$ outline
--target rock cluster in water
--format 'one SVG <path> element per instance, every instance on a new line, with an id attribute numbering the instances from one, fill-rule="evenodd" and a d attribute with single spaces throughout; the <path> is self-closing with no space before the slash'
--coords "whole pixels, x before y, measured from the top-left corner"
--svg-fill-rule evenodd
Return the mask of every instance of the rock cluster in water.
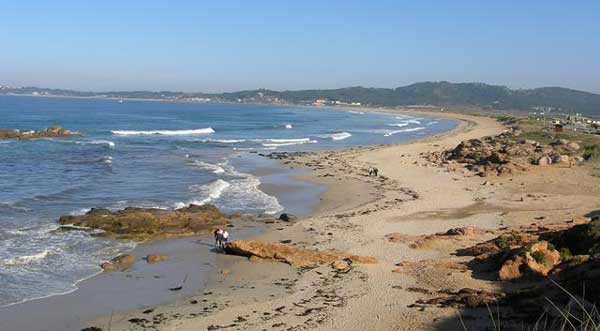
<path id="1" fill-rule="evenodd" d="M 68 215 L 59 217 L 59 224 L 102 230 L 97 236 L 101 236 L 118 239 L 142 241 L 150 239 L 161 239 L 201 234 L 210 232 L 213 227 L 225 224 L 231 217 L 220 212 L 218 208 L 211 205 L 192 205 L 174 210 L 169 210 L 153 208 L 141 208 L 129 207 L 122 210 L 112 211 L 107 209 L 95 208 L 83 215 L 77 216 Z"/>
<path id="2" fill-rule="evenodd" d="M 66 129 L 61 126 L 56 125 L 48 128 L 44 130 L 36 131 L 28 131 L 14 130 L 0 129 L 0 139 L 16 139 L 20 140 L 42 138 L 65 137 L 76 135 L 77 134 Z"/>

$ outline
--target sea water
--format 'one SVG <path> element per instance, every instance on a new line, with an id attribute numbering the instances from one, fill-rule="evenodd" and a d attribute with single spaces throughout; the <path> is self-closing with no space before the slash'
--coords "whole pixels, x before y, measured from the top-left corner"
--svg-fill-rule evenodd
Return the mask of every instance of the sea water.
<path id="1" fill-rule="evenodd" d="M 66 214 L 80 215 L 95 207 L 118 209 L 130 206 L 175 209 L 191 204 L 213 204 L 228 213 L 275 214 L 287 209 L 277 197 L 263 192 L 260 187 L 261 179 L 253 174 L 252 166 L 243 162 L 243 156 L 278 151 L 308 151 L 399 142 L 449 130 L 456 125 L 454 121 L 438 118 L 304 107 L 265 105 L 172 103 L 165 102 L 93 99 L 82 99 L 0 96 L 0 128 L 36 130 L 59 124 L 80 135 L 66 138 L 0 141 L 0 307 L 28 300 L 75 291 L 77 282 L 99 273 L 101 262 L 133 247 L 133 243 L 96 238 L 82 231 L 57 232 L 57 218 Z"/>

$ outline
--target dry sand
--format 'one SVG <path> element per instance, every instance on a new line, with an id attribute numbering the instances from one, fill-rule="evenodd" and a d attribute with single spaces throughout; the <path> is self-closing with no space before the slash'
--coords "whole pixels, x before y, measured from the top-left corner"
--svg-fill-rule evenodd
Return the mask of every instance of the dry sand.
<path id="1" fill-rule="evenodd" d="M 584 167 L 568 168 L 550 167 L 508 177 L 488 178 L 488 185 L 482 185 L 485 179 L 458 172 L 451 172 L 429 164 L 420 153 L 452 148 L 463 140 L 497 134 L 506 129 L 492 118 L 435 112 L 434 116 L 446 116 L 460 120 L 461 124 L 452 132 L 409 143 L 390 146 L 357 148 L 342 151 L 310 153 L 286 163 L 290 166 L 314 169 L 302 179 L 329 185 L 321 204 L 313 215 L 292 224 L 275 223 L 259 238 L 276 242 L 286 239 L 299 246 L 322 249 L 334 248 L 379 259 L 379 264 L 354 266 L 349 273 L 336 273 L 328 265 L 308 270 L 296 270 L 284 264 L 251 262 L 243 258 L 221 256 L 218 260 L 220 271 L 205 292 L 168 305 L 113 315 L 110 324 L 110 330 L 345 330 L 400 330 L 459 329 L 455 309 L 431 307 L 421 309 L 407 307 L 417 300 L 431 298 L 433 292 L 443 289 L 457 290 L 465 287 L 494 290 L 498 283 L 475 278 L 464 266 L 467 258 L 454 256 L 456 249 L 489 239 L 494 235 L 487 233 L 455 240 L 435 241 L 420 249 L 411 248 L 408 242 L 389 242 L 384 235 L 397 232 L 407 238 L 441 232 L 457 227 L 473 225 L 484 230 L 535 222 L 555 222 L 582 215 L 591 210 L 600 208 L 600 180 L 588 175 Z M 365 170 L 370 166 L 377 166 L 382 177 L 368 177 Z M 89 323 L 108 330 L 109 316 Z M 473 316 L 464 316 L 473 324 Z"/>

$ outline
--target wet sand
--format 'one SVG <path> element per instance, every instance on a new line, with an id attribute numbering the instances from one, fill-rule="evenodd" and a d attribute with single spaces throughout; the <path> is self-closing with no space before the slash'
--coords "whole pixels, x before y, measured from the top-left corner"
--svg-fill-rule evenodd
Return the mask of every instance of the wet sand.
<path id="1" fill-rule="evenodd" d="M 372 278 L 380 288 L 384 283 L 404 284 L 407 280 L 391 280 L 388 269 L 399 256 L 390 260 L 390 251 L 382 238 L 385 233 L 373 235 L 389 227 L 384 220 L 411 211 L 416 212 L 439 206 L 452 206 L 458 202 L 436 195 L 434 202 L 421 196 L 413 187 L 423 187 L 422 182 L 429 189 L 448 184 L 448 180 L 442 180 L 440 175 L 432 176 L 427 168 L 405 169 L 418 157 L 418 153 L 430 149 L 434 142 L 450 148 L 466 137 L 476 137 L 500 132 L 503 128 L 492 119 L 442 114 L 461 120 L 461 124 L 451 132 L 415 142 L 379 147 L 352 148 L 340 151 L 310 153 L 291 162 L 288 166 L 295 168 L 300 167 L 311 172 L 295 175 L 306 181 L 326 186 L 327 190 L 320 197 L 321 202 L 312 214 L 293 224 L 275 223 L 257 237 L 265 240 L 321 249 L 334 248 L 357 254 L 375 256 L 386 261 L 375 266 L 362 266 L 345 275 L 334 273 L 328 265 L 303 272 L 281 264 L 251 262 L 244 258 L 232 258 L 233 264 L 227 268 L 227 272 L 218 274 L 215 282 L 207 288 L 209 295 L 187 297 L 188 302 L 204 300 L 209 304 L 210 312 L 195 304 L 165 305 L 156 307 L 155 314 L 168 317 L 159 321 L 150 316 L 144 321 L 139 321 L 141 311 L 131 311 L 114 315 L 111 321 L 111 330 L 124 330 L 151 327 L 161 330 L 180 330 L 227 329 L 235 330 L 292 329 L 311 329 L 320 327 L 326 329 L 364 329 L 367 324 L 356 322 L 357 317 L 368 319 L 369 309 L 361 308 L 361 299 L 368 299 L 369 308 L 381 306 L 377 298 L 379 290 L 390 291 L 387 286 L 374 292 L 370 283 Z M 369 165 L 376 165 L 385 176 L 396 175 L 407 176 L 402 182 L 364 176 Z M 424 228 L 414 225 L 406 229 L 414 232 L 431 231 L 440 228 L 440 224 L 432 224 Z M 107 316 L 90 322 L 87 325 L 108 325 Z M 457 194 L 458 201 L 471 200 L 470 196 Z M 341 312 L 345 315 L 343 320 L 331 317 Z M 398 157 L 400 160 L 380 160 L 381 157 Z M 401 156 L 400 150 L 410 152 L 411 156 Z M 266 275 L 255 268 L 269 270 Z M 403 183 L 408 178 L 413 186 Z"/>
<path id="2" fill-rule="evenodd" d="M 456 250 L 490 239 L 493 235 L 485 231 L 480 235 L 453 240 L 434 242 L 429 246 L 415 249 L 406 242 L 392 242 L 384 237 L 392 232 L 407 236 L 424 236 L 463 226 L 470 226 L 493 231 L 506 226 L 563 221 L 600 208 L 600 179 L 589 175 L 585 167 L 564 168 L 560 167 L 535 168 L 530 171 L 505 177 L 481 178 L 465 172 L 454 172 L 432 165 L 423 155 L 452 148 L 463 140 L 498 134 L 506 129 L 493 118 L 460 114 L 424 112 L 429 115 L 449 117 L 460 121 L 460 125 L 451 132 L 408 143 L 312 153 L 286 160 L 286 166 L 308 170 L 295 177 L 327 187 L 314 212 L 293 223 L 274 222 L 266 225 L 265 231 L 252 237 L 273 242 L 284 242 L 303 247 L 322 250 L 332 248 L 356 254 L 377 257 L 379 264 L 354 266 L 348 273 L 338 273 L 328 265 L 300 271 L 282 263 L 254 262 L 244 258 L 215 254 L 216 270 L 203 290 L 170 303 L 136 309 L 119 310 L 113 314 L 86 321 L 84 325 L 113 330 L 359 330 L 455 330 L 460 328 L 455 309 L 446 307 L 415 308 L 411 306 L 417 300 L 431 298 L 436 291 L 448 289 L 455 291 L 465 287 L 494 291 L 499 285 L 486 279 L 478 279 L 464 266 L 468 258 L 455 256 Z M 474 330 L 482 327 L 476 323 L 490 322 L 486 312 L 468 316 Z M 382 176 L 376 178 L 365 175 L 369 165 L 378 167 Z M 263 188 L 278 191 L 279 187 L 266 183 Z M 266 176 L 278 173 L 265 171 Z"/>
<path id="3" fill-rule="evenodd" d="M 379 264 L 353 266 L 349 272 L 341 273 L 326 265 L 307 270 L 299 270 L 280 263 L 253 262 L 243 258 L 232 258 L 227 271 L 220 273 L 208 288 L 209 294 L 188 297 L 188 302 L 207 300 L 202 304 L 159 305 L 155 312 L 140 322 L 145 314 L 138 310 L 118 313 L 111 321 L 111 330 L 271 330 L 461 330 L 456 308 L 434 306 L 422 308 L 411 305 L 418 300 L 434 298 L 437 291 L 470 288 L 490 291 L 499 290 L 497 282 L 475 277 L 465 265 L 470 259 L 455 255 L 456 250 L 493 238 L 493 231 L 508 226 L 562 222 L 600 208 L 600 178 L 590 176 L 586 167 L 542 167 L 504 177 L 482 178 L 466 172 L 455 172 L 431 164 L 425 157 L 426 153 L 453 148 L 463 140 L 498 134 L 506 129 L 493 118 L 459 114 L 435 113 L 434 116 L 446 116 L 462 121 L 452 132 L 413 142 L 389 146 L 354 148 L 340 151 L 312 153 L 286 160 L 288 166 L 311 170 L 300 178 L 328 186 L 321 198 L 321 203 L 314 213 L 294 223 L 274 223 L 257 238 L 274 242 L 286 241 L 293 245 L 320 250 L 333 248 L 354 254 L 377 257 Z M 395 233 L 402 237 L 419 237 L 470 225 L 485 230 L 476 235 L 449 240 L 432 241 L 426 246 L 415 248 L 407 241 L 394 242 L 387 239 L 386 234 Z M 490 321 L 487 311 L 472 311 L 464 318 L 472 330 L 490 328 Z M 366 171 L 369 166 L 378 166 L 382 177 L 368 177 Z M 108 318 L 103 317 L 87 324 L 107 326 Z"/>
<path id="4" fill-rule="evenodd" d="M 149 307 L 161 304 L 176 303 L 185 298 L 202 292 L 204 288 L 221 286 L 222 270 L 228 270 L 231 265 L 245 262 L 233 257 L 221 254 L 219 250 L 214 249 L 212 235 L 155 241 L 140 244 L 129 253 L 136 256 L 136 261 L 132 268 L 126 272 L 102 272 L 77 284 L 78 289 L 70 293 L 37 299 L 6 307 L 0 308 L 0 330 L 43 330 L 47 331 L 80 330 L 87 321 L 103 316 L 109 316 L 115 312 L 136 309 L 145 310 Z M 288 170 L 275 161 L 255 155 L 249 155 L 232 163 L 245 164 L 237 170 L 250 172 L 261 178 L 261 189 L 268 194 L 277 196 L 287 212 L 303 215 L 309 214 L 318 205 L 320 193 L 324 190 L 324 186 L 294 179 L 289 176 L 306 170 Z M 235 227 L 229 229 L 233 238 L 243 238 L 257 235 L 267 227 L 263 222 L 234 222 Z M 244 267 L 244 275 L 261 274 L 260 278 L 268 279 L 271 268 L 251 265 Z M 155 264 L 147 264 L 142 258 L 149 254 L 158 254 L 167 256 L 168 260 Z M 186 282 L 180 291 L 171 291 L 168 289 L 180 286 L 185 278 Z"/>

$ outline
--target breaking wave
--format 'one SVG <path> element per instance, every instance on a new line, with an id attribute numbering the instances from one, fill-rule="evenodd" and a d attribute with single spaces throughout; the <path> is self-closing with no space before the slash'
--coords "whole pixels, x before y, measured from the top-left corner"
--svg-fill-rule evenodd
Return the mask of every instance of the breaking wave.
<path id="1" fill-rule="evenodd" d="M 395 134 L 400 133 L 413 132 L 422 130 L 426 129 L 423 127 L 417 127 L 413 128 L 410 128 L 398 130 L 392 131 L 390 131 L 384 134 L 384 136 L 391 136 Z"/>
<path id="2" fill-rule="evenodd" d="M 276 147 L 285 146 L 298 145 L 310 143 L 317 143 L 319 142 L 315 140 L 311 140 L 310 138 L 301 138 L 297 139 L 273 139 L 261 140 L 264 141 L 268 141 L 262 144 L 263 147 Z"/>
<path id="3" fill-rule="evenodd" d="M 223 193 L 230 185 L 229 183 L 221 179 L 219 179 L 207 185 L 192 185 L 189 187 L 192 192 L 199 195 L 203 197 L 202 199 L 198 200 L 193 200 L 186 202 L 180 202 L 175 204 L 175 208 L 179 209 L 187 206 L 191 204 L 203 205 L 214 200 L 218 199 Z"/>
<path id="4" fill-rule="evenodd" d="M 247 141 L 243 139 L 203 139 L 201 140 L 194 140 L 197 141 L 205 143 L 222 143 L 226 144 L 241 143 Z"/>
<path id="5" fill-rule="evenodd" d="M 227 179 L 218 179 L 208 184 L 200 184 L 188 186 L 190 191 L 196 198 L 189 201 L 175 203 L 174 208 L 181 208 L 193 204 L 201 205 L 209 203 L 213 204 L 225 212 L 238 213 L 238 212 L 275 214 L 283 209 L 276 197 L 267 194 L 260 190 L 260 179 L 252 175 L 238 172 L 231 165 L 223 164 L 222 168 Z"/>
<path id="6" fill-rule="evenodd" d="M 94 140 L 90 141 L 76 141 L 76 144 L 80 144 L 83 145 L 87 144 L 96 145 L 104 145 L 110 148 L 114 148 L 115 147 L 115 143 L 111 141 L 105 140 Z"/>
<path id="7" fill-rule="evenodd" d="M 216 133 L 212 128 L 208 127 L 208 128 L 197 129 L 183 130 L 163 130 L 145 131 L 123 130 L 116 130 L 110 132 L 114 133 L 112 134 L 125 136 L 132 135 L 186 135 L 207 134 Z"/>
<path id="8" fill-rule="evenodd" d="M 352 134 L 347 132 L 340 132 L 336 133 L 320 135 L 317 135 L 317 137 L 326 139 L 339 140 L 343 140 L 348 138 L 352 136 Z"/>
<path id="9" fill-rule="evenodd" d="M 208 170 L 216 174 L 220 174 L 225 172 L 225 169 L 219 165 L 205 162 L 203 161 L 197 160 L 192 163 L 197 167 L 198 167 L 202 169 Z"/>
<path id="10" fill-rule="evenodd" d="M 20 256 L 13 258 L 0 261 L 0 264 L 7 266 L 11 266 L 26 265 L 31 264 L 44 259 L 52 252 L 46 249 L 36 254 Z"/>

